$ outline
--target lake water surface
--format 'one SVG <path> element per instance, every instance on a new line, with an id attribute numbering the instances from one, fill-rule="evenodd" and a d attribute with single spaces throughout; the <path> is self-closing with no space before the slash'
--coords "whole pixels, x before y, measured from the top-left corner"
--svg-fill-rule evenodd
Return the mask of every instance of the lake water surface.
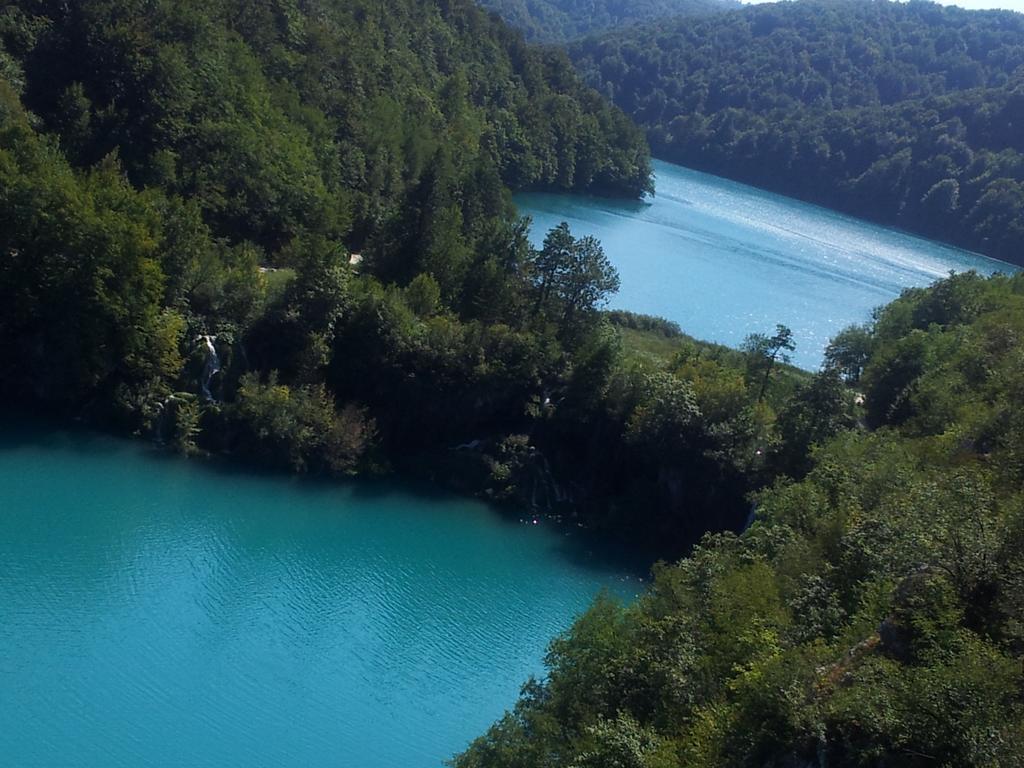
<path id="1" fill-rule="evenodd" d="M 477 502 L 364 485 L 323 484 L 222 469 L 162 456 L 136 443 L 43 430 L 0 420 L 0 765 L 22 768 L 265 767 L 437 768 L 511 706 L 528 675 L 541 673 L 544 647 L 603 587 L 628 598 L 640 588 L 636 579 L 548 525 L 509 519 Z"/>
<path id="2" fill-rule="evenodd" d="M 657 196 L 643 203 L 547 194 L 517 195 L 520 211 L 534 219 L 532 238 L 538 246 L 549 229 L 566 220 L 576 235 L 596 235 L 620 273 L 622 287 L 610 306 L 674 319 L 692 336 L 737 347 L 749 333 L 773 331 L 777 322 L 790 326 L 798 346 L 793 362 L 807 368 L 818 368 L 828 339 L 843 327 L 868 320 L 872 309 L 893 299 L 906 287 L 924 286 L 954 271 L 976 270 L 981 273 L 1016 271 L 1014 266 L 872 224 L 745 185 L 663 162 L 656 162 Z"/>

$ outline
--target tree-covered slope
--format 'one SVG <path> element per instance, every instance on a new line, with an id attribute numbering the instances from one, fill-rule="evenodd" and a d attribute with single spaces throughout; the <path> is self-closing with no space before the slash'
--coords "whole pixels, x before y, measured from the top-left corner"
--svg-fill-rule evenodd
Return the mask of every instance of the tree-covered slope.
<path id="1" fill-rule="evenodd" d="M 300 231 L 314 230 L 356 242 L 378 231 L 405 203 L 405 195 L 450 155 L 452 176 L 494 176 L 514 188 L 556 188 L 635 196 L 647 188 L 649 168 L 643 141 L 624 117 L 579 83 L 562 55 L 528 49 L 517 34 L 467 2 L 438 3 L 401 0 L 384 5 L 363 0 L 306 3 L 215 0 L 211 2 L 8 2 L 0 16 L 3 72 L 75 166 L 90 166 L 115 151 L 131 181 L 197 200 L 216 234 L 278 248 Z"/>
<path id="2" fill-rule="evenodd" d="M 495 12 L 509 23 L 523 31 L 528 40 L 546 42 L 560 42 L 644 22 L 673 17 L 705 15 L 739 7 L 739 0 L 480 0 L 482 6 Z"/>
<path id="3" fill-rule="evenodd" d="M 519 36 L 471 5 L 396 1 L 382 17 L 377 6 L 337 2 L 314 7 L 222 2 L 8 5 L 0 16 L 4 54 L 0 96 L 0 359 L 0 397 L 159 440 L 185 453 L 227 453 L 294 471 L 333 473 L 404 469 L 493 498 L 579 516 L 579 521 L 653 544 L 659 554 L 678 555 L 706 530 L 737 527 L 748 513 L 745 495 L 806 454 L 807 440 L 777 451 L 790 405 L 818 398 L 842 410 L 829 387 L 803 389 L 802 375 L 775 365 L 778 349 L 754 345 L 750 355 L 692 342 L 664 323 L 599 311 L 619 282 L 597 242 L 556 227 L 542 249 L 531 248 L 507 187 L 545 186 L 635 193 L 647 184 L 648 159 L 640 132 L 596 94 L 581 87 L 564 57 L 527 49 Z M 634 354 L 630 340 L 649 346 L 660 335 L 659 355 Z"/>
<path id="4" fill-rule="evenodd" d="M 879 313 L 871 325 L 841 333 L 830 350 L 831 365 L 864 394 L 866 424 L 823 441 L 804 480 L 780 482 L 759 497 L 756 522 L 742 535 L 709 536 L 688 559 L 657 568 L 654 585 L 635 605 L 624 607 L 602 598 L 549 648 L 547 679 L 527 685 L 517 706 L 455 761 L 457 768 L 738 766 L 939 766 L 1013 768 L 1024 758 L 1024 546 L 1024 414 L 1024 279 L 965 275 L 905 295 Z"/>
<path id="5" fill-rule="evenodd" d="M 646 127 L 655 155 L 949 241 L 1001 258 L 1018 259 L 1024 236 L 1024 26 L 1024 15 L 997 11 L 969 11 L 922 2 L 900 3 L 855 0 L 830 3 L 805 1 L 756 6 L 725 14 L 642 27 L 577 43 L 570 52 L 585 78 Z"/>
<path id="6" fill-rule="evenodd" d="M 510 201 L 509 188 L 548 187 L 637 195 L 649 186 L 649 158 L 642 136 L 621 113 L 579 83 L 564 55 L 528 49 L 519 35 L 468 2 L 237 3 L 213 2 L 8 3 L 0 13 L 0 353 L 0 388 L 7 399 L 39 403 L 194 447 L 251 450 L 269 461 L 300 468 L 351 470 L 372 440 L 371 417 L 394 446 L 428 434 L 439 444 L 499 412 L 519 414 L 541 375 L 563 364 L 561 344 L 521 311 L 530 282 L 525 231 Z M 473 386 L 493 387 L 492 406 L 464 412 L 444 433 L 432 434 L 398 406 L 416 406 L 422 418 L 443 418 Z M 434 413 L 410 396 L 432 365 L 449 368 L 433 394 Z M 377 390 L 349 373 L 372 368 Z M 362 252 L 357 274 L 349 262 L 352 251 Z M 250 424 L 259 438 L 243 439 Z"/>

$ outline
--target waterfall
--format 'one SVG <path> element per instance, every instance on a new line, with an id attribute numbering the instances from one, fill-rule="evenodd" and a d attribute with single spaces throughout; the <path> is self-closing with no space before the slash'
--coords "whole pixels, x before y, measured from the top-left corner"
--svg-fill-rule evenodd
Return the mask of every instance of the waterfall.
<path id="1" fill-rule="evenodd" d="M 213 376 L 220 372 L 221 368 L 219 357 L 214 342 L 216 337 L 208 335 L 200 336 L 200 340 L 204 341 L 207 351 L 207 356 L 202 373 L 200 383 L 202 394 L 205 399 L 212 402 L 214 398 L 210 390 L 210 386 Z"/>

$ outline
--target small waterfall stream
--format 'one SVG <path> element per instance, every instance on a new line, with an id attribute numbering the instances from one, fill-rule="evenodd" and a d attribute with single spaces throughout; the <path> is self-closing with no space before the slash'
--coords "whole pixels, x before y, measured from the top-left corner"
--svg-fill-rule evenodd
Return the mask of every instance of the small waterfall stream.
<path id="1" fill-rule="evenodd" d="M 198 338 L 205 343 L 207 351 L 207 356 L 202 373 L 200 381 L 201 392 L 205 400 L 211 403 L 215 399 L 211 392 L 210 387 L 213 376 L 221 371 L 221 363 L 215 345 L 216 336 L 204 335 Z"/>

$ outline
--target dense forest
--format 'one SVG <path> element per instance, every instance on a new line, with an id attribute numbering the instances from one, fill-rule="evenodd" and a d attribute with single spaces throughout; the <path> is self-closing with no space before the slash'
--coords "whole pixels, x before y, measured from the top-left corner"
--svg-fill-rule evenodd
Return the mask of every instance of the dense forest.
<path id="1" fill-rule="evenodd" d="M 482 6 L 496 13 L 510 24 L 522 30 L 527 40 L 541 42 L 559 42 L 628 26 L 632 24 L 674 17 L 704 15 L 739 7 L 739 0 L 479 0 Z"/>
<path id="2" fill-rule="evenodd" d="M 924 2 L 808 1 L 753 6 L 738 11 L 635 28 L 575 43 L 570 52 L 585 79 L 612 99 L 646 129 L 656 157 L 744 181 L 1020 263 L 1024 227 L 1024 15 L 999 11 L 970 11 Z"/>
<path id="3" fill-rule="evenodd" d="M 909 290 L 866 325 L 841 332 L 829 349 L 828 368 L 861 394 L 861 424 L 821 442 L 803 479 L 781 479 L 759 496 L 755 522 L 743 535 L 710 535 L 685 561 L 657 567 L 653 587 L 631 607 L 602 598 L 549 648 L 547 678 L 525 685 L 519 704 L 454 762 L 456 768 L 739 766 L 957 766 L 1017 767 L 1024 752 L 1024 489 L 1024 278 L 960 275 L 925 290 Z"/>
<path id="4" fill-rule="evenodd" d="M 3 397 L 161 441 L 184 453 L 225 453 L 287 470 L 337 474 L 398 469 L 541 511 L 560 511 L 645 542 L 666 556 L 680 554 L 705 531 L 740 527 L 749 511 L 746 495 L 807 454 L 813 429 L 792 442 L 781 439 L 788 412 L 828 407 L 842 420 L 842 395 L 782 365 L 792 341 L 779 331 L 752 338 L 749 354 L 698 344 L 665 322 L 599 311 L 619 283 L 598 242 L 556 227 L 535 250 L 512 206 L 509 188 L 553 188 L 636 195 L 649 188 L 649 160 L 641 133 L 619 112 L 579 84 L 565 56 L 526 48 L 521 37 L 470 4 L 398 2 L 382 17 L 378 5 L 352 3 L 297 7 L 224 1 L 202 3 L 13 4 L 0 15 L 4 73 L 0 85 L 0 333 Z"/>

